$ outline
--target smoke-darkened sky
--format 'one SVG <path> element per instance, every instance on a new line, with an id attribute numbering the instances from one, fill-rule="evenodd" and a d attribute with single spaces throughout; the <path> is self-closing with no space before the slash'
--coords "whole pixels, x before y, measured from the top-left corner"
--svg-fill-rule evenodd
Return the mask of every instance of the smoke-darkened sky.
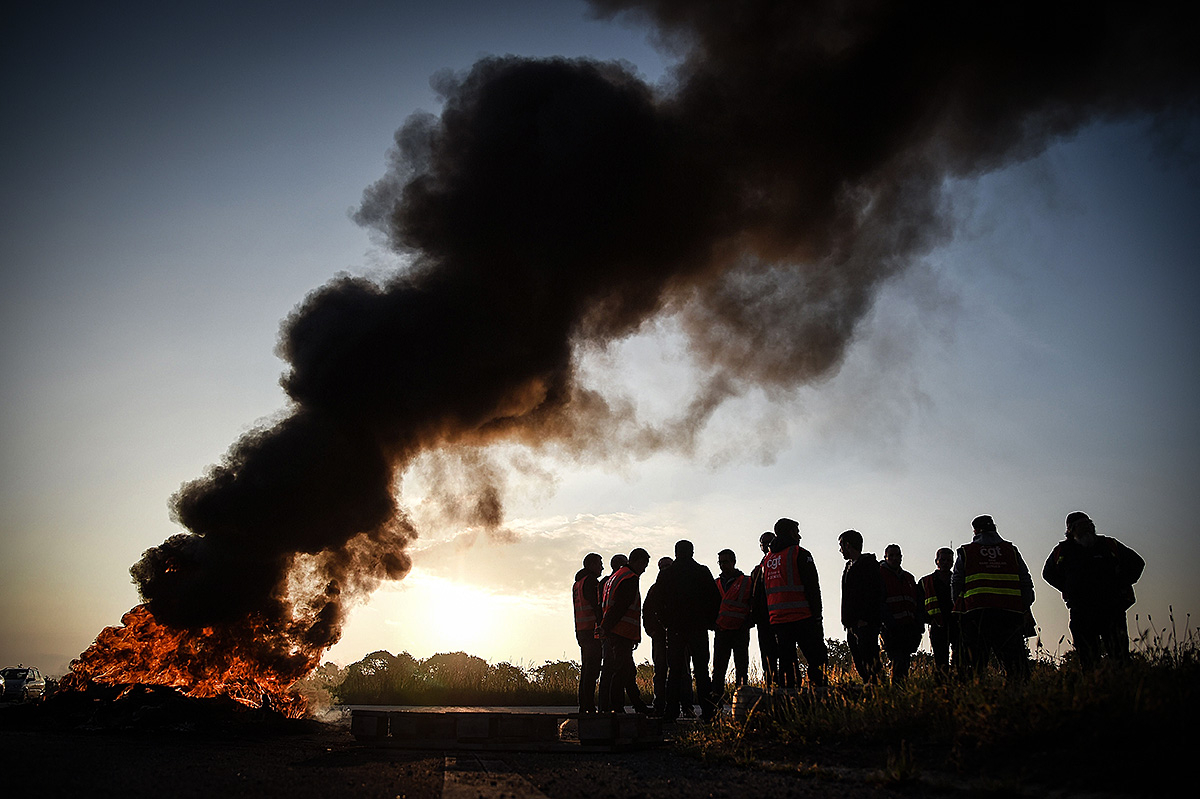
<path id="1" fill-rule="evenodd" d="M 640 3 L 659 15 L 599 19 L 584 3 L 428 3 L 198 5 L 178 10 L 40 3 L 6 22 L 2 248 L 4 333 L 0 505 L 1 660 L 36 662 L 53 672 L 139 599 L 128 568 L 141 559 L 141 590 L 181 622 L 212 623 L 275 603 L 290 552 L 315 555 L 350 618 L 333 656 L 347 662 L 377 648 L 426 655 L 454 649 L 526 663 L 573 655 L 566 590 L 583 554 L 647 547 L 655 559 L 687 536 L 706 562 L 730 545 L 750 568 L 756 536 L 782 514 L 798 519 L 833 603 L 840 566 L 834 539 L 847 526 L 863 531 L 870 551 L 896 541 L 916 576 L 929 572 L 936 547 L 965 541 L 972 516 L 990 512 L 1036 572 L 1075 508 L 1147 557 L 1138 615 L 1200 608 L 1186 564 L 1197 553 L 1186 500 L 1198 476 L 1196 267 L 1200 259 L 1196 62 L 1170 58 L 1180 26 L 1054 14 L 946 14 L 935 5 L 879 4 L 853 18 L 813 11 L 710 18 L 723 4 Z M 1039 579 L 1035 611 L 1051 651 L 1066 628 L 1060 598 Z M 153 576 L 164 558 L 195 564 L 181 589 Z M 452 623 L 465 600 L 480 612 L 471 626 Z"/>

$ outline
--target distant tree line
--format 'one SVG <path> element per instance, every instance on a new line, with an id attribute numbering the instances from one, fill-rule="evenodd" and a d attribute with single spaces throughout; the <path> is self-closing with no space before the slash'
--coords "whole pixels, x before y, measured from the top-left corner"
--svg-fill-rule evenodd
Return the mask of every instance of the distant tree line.
<path id="1" fill-rule="evenodd" d="M 521 667 L 508 662 L 490 664 L 484 659 L 462 652 L 438 653 L 422 661 L 405 652 L 395 655 L 381 649 L 344 668 L 328 661 L 306 678 L 302 687 L 311 697 L 320 696 L 324 702 L 347 704 L 447 705 L 576 705 L 580 664 L 574 660 L 547 661 L 536 667 Z M 830 638 L 828 642 L 831 665 L 849 670 L 850 658 L 845 642 Z M 648 661 L 638 665 L 637 680 L 644 697 L 648 700 L 652 697 L 653 668 Z"/>
<path id="2" fill-rule="evenodd" d="M 571 660 L 547 661 L 536 667 L 523 667 L 506 662 L 493 665 L 481 658 L 462 652 L 438 653 L 422 661 L 405 652 L 395 655 L 381 649 L 346 667 L 327 661 L 302 681 L 299 687 L 313 705 L 346 704 L 388 704 L 427 706 L 444 705 L 487 706 L 576 705 L 580 664 Z M 853 665 L 845 640 L 827 638 L 828 668 L 833 679 L 853 679 Z M 637 682 L 648 702 L 652 696 L 653 666 L 647 661 L 637 665 Z M 932 656 L 920 651 L 914 657 L 914 670 L 933 670 Z M 1058 657 L 1059 665 L 1069 665 L 1074 654 Z M 757 684 L 760 676 L 752 673 L 751 683 Z M 801 656 L 801 669 L 806 667 Z"/>
<path id="3" fill-rule="evenodd" d="M 548 661 L 539 666 L 525 668 L 506 662 L 493 665 L 481 658 L 462 652 L 440 653 L 423 660 L 415 658 L 405 651 L 395 655 L 381 649 L 344 668 L 327 662 L 306 679 L 308 689 L 324 689 L 333 701 L 344 704 L 455 705 L 568 705 L 576 703 L 580 666 L 574 661 Z"/>

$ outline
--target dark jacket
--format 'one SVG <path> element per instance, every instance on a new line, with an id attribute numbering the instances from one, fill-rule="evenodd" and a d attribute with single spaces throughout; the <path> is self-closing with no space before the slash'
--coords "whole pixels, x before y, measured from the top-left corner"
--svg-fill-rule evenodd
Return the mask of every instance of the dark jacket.
<path id="1" fill-rule="evenodd" d="M 847 628 L 854 628 L 859 626 L 861 622 L 874 626 L 881 625 L 885 596 L 879 563 L 873 553 L 862 553 L 855 561 L 848 561 L 842 576 L 842 592 L 841 615 L 842 625 Z"/>
<path id="2" fill-rule="evenodd" d="M 1097 610 L 1126 610 L 1134 603 L 1133 585 L 1141 576 L 1145 563 L 1139 555 L 1113 538 L 1098 535 L 1092 547 L 1085 547 L 1071 539 L 1060 542 L 1050 554 L 1043 569 L 1043 578 L 1052 586 L 1061 591 L 1068 607 L 1080 607 Z"/>
<path id="3" fill-rule="evenodd" d="M 662 619 L 661 606 L 661 600 L 659 590 L 660 584 L 656 581 L 647 591 L 644 598 L 642 610 L 643 618 L 643 626 L 648 636 L 655 639 L 665 635 L 666 631 L 665 624 Z"/>
<path id="4" fill-rule="evenodd" d="M 913 575 L 904 569 L 892 569 L 886 562 L 880 563 L 880 574 L 884 581 L 885 603 L 883 615 L 884 626 L 897 625 L 918 625 L 923 627 L 926 621 L 924 606 L 924 596 Z"/>
<path id="5" fill-rule="evenodd" d="M 657 599 L 660 604 L 660 617 L 668 630 L 694 631 L 714 628 L 721 601 L 720 594 L 710 569 L 691 558 L 677 557 L 671 565 L 660 572 L 656 584 L 659 588 Z"/>
<path id="6" fill-rule="evenodd" d="M 755 625 L 762 630 L 769 624 L 769 611 L 767 603 L 763 571 L 761 564 L 755 566 L 751 573 L 751 616 Z"/>

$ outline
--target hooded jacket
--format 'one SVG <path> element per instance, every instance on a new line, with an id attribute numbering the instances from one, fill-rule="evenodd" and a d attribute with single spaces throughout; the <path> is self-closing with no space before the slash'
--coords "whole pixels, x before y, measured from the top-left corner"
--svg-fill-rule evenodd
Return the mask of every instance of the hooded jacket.
<path id="1" fill-rule="evenodd" d="M 1060 542 L 1050 554 L 1045 564 L 1042 575 L 1046 582 L 1061 592 L 1068 607 L 1101 610 L 1125 610 L 1134 604 L 1133 584 L 1141 577 L 1145 562 L 1138 554 L 1115 539 L 1097 535 L 1092 547 L 1085 547 L 1070 538 Z"/>

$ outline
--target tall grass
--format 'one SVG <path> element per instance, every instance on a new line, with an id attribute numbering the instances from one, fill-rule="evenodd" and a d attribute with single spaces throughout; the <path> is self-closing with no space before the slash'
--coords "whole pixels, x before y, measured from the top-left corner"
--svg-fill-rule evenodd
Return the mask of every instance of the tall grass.
<path id="1" fill-rule="evenodd" d="M 1182 634 L 1178 634 L 1172 605 L 1168 607 L 1168 627 L 1157 629 L 1151 617 L 1147 615 L 1146 626 L 1143 630 L 1139 614 L 1135 614 L 1135 624 L 1136 636 L 1133 641 L 1133 649 L 1143 658 L 1158 665 L 1177 666 L 1195 665 L 1199 656 L 1196 642 L 1198 637 L 1197 632 L 1190 627 L 1190 613 L 1185 616 L 1185 628 Z"/>
<path id="2" fill-rule="evenodd" d="M 801 761 L 814 752 L 876 752 L 877 767 L 895 775 L 912 775 L 921 767 L 971 773 L 1010 759 L 1014 772 L 1044 762 L 1044 772 L 1066 774 L 1086 761 L 1093 772 L 1121 776 L 1125 757 L 1139 752 L 1148 762 L 1128 764 L 1130 774 L 1147 767 L 1151 755 L 1183 746 L 1179 731 L 1191 729 L 1200 706 L 1200 638 L 1187 621 L 1183 633 L 1176 631 L 1173 617 L 1169 628 L 1136 628 L 1128 661 L 1105 661 L 1101 667 L 1086 672 L 1079 669 L 1074 654 L 1033 659 L 1029 680 L 1009 687 L 998 671 L 989 671 L 979 680 L 941 679 L 927 659 L 918 662 L 904 685 L 862 686 L 845 667 L 833 667 L 829 691 L 769 696 L 743 723 L 729 718 L 682 736 L 679 745 L 693 754 L 744 761 Z"/>

